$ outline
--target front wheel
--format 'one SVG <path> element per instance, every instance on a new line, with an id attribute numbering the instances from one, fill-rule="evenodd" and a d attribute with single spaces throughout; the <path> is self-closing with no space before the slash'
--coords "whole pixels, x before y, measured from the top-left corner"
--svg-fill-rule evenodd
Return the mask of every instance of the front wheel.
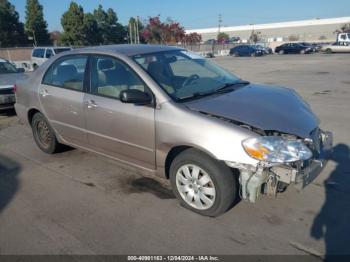
<path id="1" fill-rule="evenodd" d="M 193 149 L 189 149 L 177 156 L 171 165 L 170 170 L 170 180 L 175 195 L 183 206 L 193 211 L 202 215 L 214 217 L 226 212 L 232 205 L 237 197 L 238 188 L 237 187 L 238 184 L 232 170 L 223 163 L 216 160 L 203 153 Z"/>
<path id="2" fill-rule="evenodd" d="M 285 53 L 284 50 L 280 50 L 279 53 L 281 55 L 283 55 Z"/>
<path id="3" fill-rule="evenodd" d="M 58 143 L 57 139 L 53 130 L 49 124 L 47 120 L 42 113 L 38 112 L 33 116 L 31 124 L 34 139 L 37 145 L 42 151 L 46 153 L 51 154 L 58 152 L 60 148 L 61 144 Z"/>
<path id="4" fill-rule="evenodd" d="M 332 52 L 333 51 L 329 48 L 328 48 L 324 51 L 328 54 L 331 54 Z"/>

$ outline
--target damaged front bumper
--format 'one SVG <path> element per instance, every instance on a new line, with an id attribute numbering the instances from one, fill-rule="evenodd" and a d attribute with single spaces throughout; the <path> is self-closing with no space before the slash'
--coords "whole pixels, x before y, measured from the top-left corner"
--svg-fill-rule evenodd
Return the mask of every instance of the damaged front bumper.
<path id="1" fill-rule="evenodd" d="M 274 165 L 260 162 L 257 167 L 250 167 L 241 165 L 232 166 L 232 163 L 227 163 L 229 166 L 239 168 L 240 170 L 241 198 L 253 203 L 254 203 L 261 193 L 271 196 L 276 196 L 277 192 L 282 191 L 290 184 L 294 184 L 297 189 L 301 190 L 308 185 L 319 175 L 331 156 L 333 143 L 333 136 L 331 132 L 324 132 L 319 129 L 315 138 L 309 140 L 313 151 L 313 157 L 306 161 L 300 161 L 295 163 Z"/>

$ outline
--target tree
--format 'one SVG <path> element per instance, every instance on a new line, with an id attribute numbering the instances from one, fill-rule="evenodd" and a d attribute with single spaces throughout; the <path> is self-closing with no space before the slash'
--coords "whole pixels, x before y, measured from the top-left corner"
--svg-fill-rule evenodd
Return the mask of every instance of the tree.
<path id="1" fill-rule="evenodd" d="M 6 0 L 0 0 L 0 47 L 4 47 L 19 46 L 27 44 L 27 40 L 26 36 L 24 32 L 24 24 L 19 22 L 19 16 L 15 9 L 13 5 Z"/>
<path id="2" fill-rule="evenodd" d="M 182 41 L 185 35 L 185 31 L 183 27 L 178 23 L 169 18 L 164 23 L 160 19 L 160 15 L 155 17 L 150 17 L 142 33 L 141 34 L 147 43 L 168 44 L 172 44 L 177 43 Z"/>
<path id="3" fill-rule="evenodd" d="M 229 35 L 223 32 L 220 32 L 217 36 L 217 42 L 223 44 L 223 43 L 227 43 L 229 40 Z"/>
<path id="4" fill-rule="evenodd" d="M 101 33 L 102 39 L 102 43 L 105 44 L 113 44 L 124 43 L 126 38 L 126 31 L 124 27 L 119 23 L 118 24 L 118 19 L 117 15 L 113 9 L 111 8 L 108 9 L 107 12 L 103 9 L 102 4 L 97 7 L 99 8 L 94 10 L 93 15 L 97 23 L 99 32 Z"/>
<path id="5" fill-rule="evenodd" d="M 192 33 L 188 34 L 187 33 L 184 37 L 182 41 L 183 43 L 191 45 L 199 44 L 202 40 L 202 36 L 199 34 L 195 32 Z"/>
<path id="6" fill-rule="evenodd" d="M 342 27 L 334 32 L 336 33 L 350 33 L 350 23 L 346 24 L 343 24 L 345 25 L 341 26 Z"/>
<path id="7" fill-rule="evenodd" d="M 85 41 L 85 34 L 84 17 L 85 17 L 83 9 L 81 6 L 74 2 L 71 2 L 68 11 L 66 11 L 63 15 L 61 19 L 61 23 L 64 30 L 61 40 L 63 44 L 70 45 L 80 46 L 84 45 Z"/>
<path id="8" fill-rule="evenodd" d="M 256 32 L 253 30 L 252 30 L 249 40 L 250 42 L 255 44 L 261 40 L 260 36 L 261 32 Z"/>
<path id="9" fill-rule="evenodd" d="M 289 36 L 288 37 L 288 41 L 298 41 L 299 40 L 299 36 L 295 35 L 291 35 Z"/>
<path id="10" fill-rule="evenodd" d="M 49 33 L 50 37 L 50 40 L 53 45 L 56 46 L 59 44 L 61 39 L 62 33 L 58 31 L 53 31 Z"/>
<path id="11" fill-rule="evenodd" d="M 50 42 L 50 37 L 48 33 L 46 20 L 45 22 L 43 14 L 43 9 L 42 5 L 39 4 L 38 0 L 27 0 L 26 9 L 26 15 L 25 30 L 28 36 L 32 37 L 34 42 L 34 45 L 42 45 L 49 44 Z"/>
<path id="12" fill-rule="evenodd" d="M 97 45 L 103 42 L 101 33 L 100 33 L 97 22 L 93 14 L 91 13 L 86 13 L 84 16 L 84 44 L 87 45 Z"/>

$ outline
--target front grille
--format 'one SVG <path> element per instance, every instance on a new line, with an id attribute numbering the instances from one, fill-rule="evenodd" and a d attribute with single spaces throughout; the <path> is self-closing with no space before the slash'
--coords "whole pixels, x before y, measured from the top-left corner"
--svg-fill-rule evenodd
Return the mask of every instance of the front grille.
<path id="1" fill-rule="evenodd" d="M 14 94 L 14 89 L 12 88 L 7 88 L 5 89 L 0 89 L 0 95 L 5 95 Z"/>

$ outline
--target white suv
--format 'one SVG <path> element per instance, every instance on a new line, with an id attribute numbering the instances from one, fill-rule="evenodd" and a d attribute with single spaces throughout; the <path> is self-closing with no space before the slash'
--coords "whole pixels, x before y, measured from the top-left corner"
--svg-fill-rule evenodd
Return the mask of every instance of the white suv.
<path id="1" fill-rule="evenodd" d="M 39 66 L 47 60 L 57 54 L 62 52 L 69 51 L 73 48 L 69 47 L 37 47 L 33 49 L 31 59 L 32 64 L 35 69 L 38 65 Z"/>

